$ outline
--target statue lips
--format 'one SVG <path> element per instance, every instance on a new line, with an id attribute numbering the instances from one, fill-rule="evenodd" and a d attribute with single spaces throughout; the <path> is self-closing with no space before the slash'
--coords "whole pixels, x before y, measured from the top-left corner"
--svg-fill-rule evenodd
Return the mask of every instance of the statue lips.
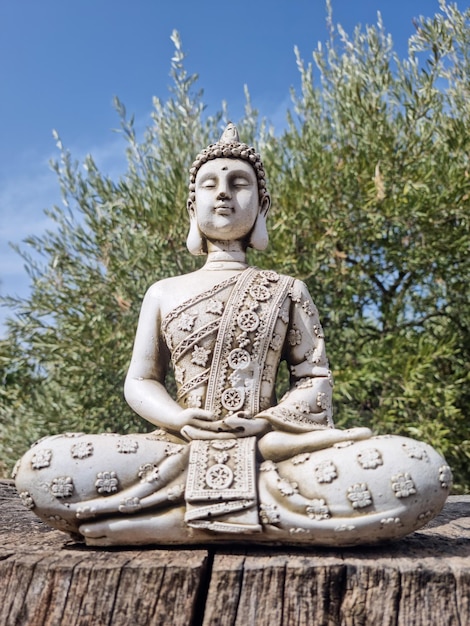
<path id="1" fill-rule="evenodd" d="M 222 205 L 216 205 L 214 209 L 214 212 L 218 215 L 223 215 L 221 216 L 230 215 L 233 213 L 233 208 L 224 204 Z"/>

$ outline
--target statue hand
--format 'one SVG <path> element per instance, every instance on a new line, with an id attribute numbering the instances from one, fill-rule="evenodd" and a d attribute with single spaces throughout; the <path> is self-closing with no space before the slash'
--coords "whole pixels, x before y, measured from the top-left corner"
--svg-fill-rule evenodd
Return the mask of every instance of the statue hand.
<path id="1" fill-rule="evenodd" d="M 246 418 L 244 413 L 240 411 L 240 412 L 228 417 L 224 420 L 228 427 L 236 430 L 237 436 L 242 437 L 261 435 L 266 433 L 270 427 L 268 420 L 262 417 Z"/>
<path id="2" fill-rule="evenodd" d="M 190 420 L 189 424 L 185 426 L 181 429 L 181 434 L 187 439 L 212 439 L 238 437 L 245 437 L 263 434 L 269 429 L 269 422 L 263 418 L 247 418 L 245 413 L 240 411 L 236 414 L 232 415 L 221 420 L 212 421 L 205 421 L 201 419 L 194 418 Z"/>
<path id="3" fill-rule="evenodd" d="M 205 429 L 209 424 L 213 423 L 214 415 L 209 411 L 198 408 L 190 408 L 180 411 L 172 421 L 173 430 L 181 431 L 186 426 L 197 426 L 201 425 Z"/>
<path id="4" fill-rule="evenodd" d="M 233 438 L 237 436 L 234 432 L 225 430 L 226 431 L 221 430 L 215 431 L 201 428 L 189 425 L 187 425 L 181 430 L 181 434 L 187 441 L 198 440 L 227 439 Z"/>

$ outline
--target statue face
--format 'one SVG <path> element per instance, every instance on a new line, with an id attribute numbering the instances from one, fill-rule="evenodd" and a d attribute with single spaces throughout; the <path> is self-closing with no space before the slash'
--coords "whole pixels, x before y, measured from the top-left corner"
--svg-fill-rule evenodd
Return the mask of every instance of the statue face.
<path id="1" fill-rule="evenodd" d="M 252 166 L 247 161 L 230 158 L 217 158 L 203 164 L 197 173 L 195 187 L 195 206 L 190 210 L 194 212 L 201 234 L 210 240 L 217 240 L 228 241 L 245 239 L 252 229 L 256 220 L 259 210 L 259 202 L 257 178 Z"/>

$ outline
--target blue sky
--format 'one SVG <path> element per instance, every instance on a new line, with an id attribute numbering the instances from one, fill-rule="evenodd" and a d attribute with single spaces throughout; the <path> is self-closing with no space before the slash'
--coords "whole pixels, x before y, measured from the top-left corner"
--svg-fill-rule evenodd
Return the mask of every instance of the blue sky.
<path id="1" fill-rule="evenodd" d="M 209 114 L 220 110 L 222 100 L 227 101 L 230 117 L 235 121 L 241 116 L 244 103 L 244 84 L 248 86 L 254 106 L 278 128 L 282 126 L 290 100 L 289 89 L 299 87 L 293 46 L 298 46 L 303 58 L 308 61 L 318 42 L 327 40 L 325 0 L 239 0 L 235 3 L 222 0 L 132 0 L 3 0 L 0 4 L 0 276 L 0 294 L 28 294 L 28 280 L 21 258 L 9 248 L 8 242 L 20 243 L 27 235 L 41 233 L 48 225 L 44 209 L 60 202 L 59 188 L 47 162 L 58 155 L 51 129 L 57 129 L 65 145 L 78 160 L 90 152 L 102 169 L 117 177 L 122 169 L 124 142 L 111 130 L 117 126 L 117 117 L 112 105 L 113 96 L 117 95 L 143 126 L 149 118 L 153 95 L 165 100 L 168 95 L 170 60 L 174 49 L 170 37 L 173 29 L 179 30 L 187 56 L 186 67 L 190 73 L 197 73 Z M 376 24 L 377 10 L 381 12 L 386 30 L 392 34 L 397 52 L 405 56 L 408 37 L 414 32 L 412 17 L 433 14 L 439 10 L 438 0 L 332 0 L 334 20 L 351 33 L 356 24 Z M 470 6 L 470 0 L 460 0 L 457 4 L 462 11 Z M 0 309 L 0 329 L 7 312 Z"/>

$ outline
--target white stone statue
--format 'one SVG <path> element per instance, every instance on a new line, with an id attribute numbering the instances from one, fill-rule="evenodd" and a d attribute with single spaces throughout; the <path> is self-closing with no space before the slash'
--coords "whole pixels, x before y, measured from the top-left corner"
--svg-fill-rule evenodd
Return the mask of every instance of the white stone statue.
<path id="1" fill-rule="evenodd" d="M 16 484 L 23 503 L 51 526 L 81 536 L 88 545 L 188 544 L 218 542 L 243 542 L 345 546 L 397 538 L 418 529 L 441 511 L 451 486 L 451 472 L 444 459 L 428 445 L 401 436 L 373 436 L 367 428 L 334 429 L 331 404 L 332 384 L 318 312 L 304 284 L 293 278 L 246 265 L 246 247 L 262 249 L 267 245 L 266 216 L 270 206 L 263 165 L 254 149 L 240 142 L 236 128 L 229 124 L 220 141 L 200 152 L 190 171 L 188 249 L 194 254 L 208 254 L 204 267 L 192 273 L 159 281 L 149 288 L 143 303 L 131 362 L 125 385 L 125 397 L 133 409 L 157 428 L 151 434 L 65 434 L 45 438 L 33 446 L 16 465 Z M 280 359 L 286 360 L 290 370 L 291 389 L 277 402 L 274 390 Z M 171 365 L 178 387 L 176 400 L 167 393 L 164 379 Z"/>

